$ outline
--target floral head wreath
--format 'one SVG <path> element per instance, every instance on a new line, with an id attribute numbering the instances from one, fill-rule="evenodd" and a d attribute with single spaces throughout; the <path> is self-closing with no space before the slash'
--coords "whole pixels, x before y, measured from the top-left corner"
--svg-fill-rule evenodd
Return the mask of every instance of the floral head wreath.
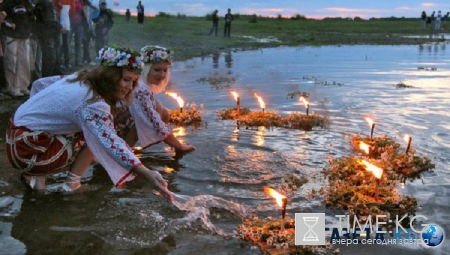
<path id="1" fill-rule="evenodd" d="M 143 58 L 145 63 L 157 63 L 166 62 L 170 64 L 172 64 L 174 51 L 172 50 L 167 49 L 163 47 L 151 45 L 148 45 L 141 48 L 141 55 Z"/>
<path id="2" fill-rule="evenodd" d="M 141 55 L 136 51 L 132 50 L 128 48 L 122 48 L 115 46 L 106 46 L 99 50 L 99 54 L 96 60 L 100 62 L 100 65 L 111 66 L 116 66 L 125 68 L 130 71 L 132 71 L 138 74 L 142 72 L 144 65 L 145 64 Z"/>

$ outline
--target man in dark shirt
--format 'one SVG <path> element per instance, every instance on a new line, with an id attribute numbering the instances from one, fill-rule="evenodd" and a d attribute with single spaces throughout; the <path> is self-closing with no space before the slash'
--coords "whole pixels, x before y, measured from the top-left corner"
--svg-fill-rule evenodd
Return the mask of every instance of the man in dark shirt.
<path id="1" fill-rule="evenodd" d="M 209 37 L 213 32 L 214 30 L 215 32 L 216 37 L 218 34 L 218 25 L 219 19 L 217 14 L 218 12 L 218 10 L 215 10 L 212 15 L 212 18 L 213 26 L 210 31 L 209 33 Z"/>
<path id="2" fill-rule="evenodd" d="M 114 22 L 112 18 L 112 12 L 109 8 L 108 10 L 106 2 L 102 2 L 100 5 L 100 13 L 98 17 L 93 19 L 93 21 L 96 25 L 95 26 L 95 41 L 96 39 L 95 46 L 97 51 L 98 51 L 105 46 L 108 45 L 109 37 L 109 31 L 113 26 Z"/>
<path id="3" fill-rule="evenodd" d="M 225 20 L 224 33 L 224 37 L 228 36 L 229 37 L 230 37 L 231 23 L 233 20 L 234 19 L 232 14 L 231 13 L 231 9 L 229 8 L 228 7 L 228 11 L 226 15 L 225 16 Z"/>
<path id="4" fill-rule="evenodd" d="M 137 17 L 139 26 L 143 26 L 144 16 L 145 10 L 144 12 L 144 7 L 141 2 L 142 1 L 139 1 L 137 7 L 136 6 L 137 10 Z"/>

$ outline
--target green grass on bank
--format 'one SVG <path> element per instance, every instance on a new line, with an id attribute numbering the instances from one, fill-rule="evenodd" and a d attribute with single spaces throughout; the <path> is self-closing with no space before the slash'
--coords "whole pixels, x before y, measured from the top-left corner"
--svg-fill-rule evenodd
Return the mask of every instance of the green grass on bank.
<path id="1" fill-rule="evenodd" d="M 306 45 L 372 44 L 388 45 L 393 44 L 420 44 L 435 41 L 441 41 L 438 32 L 428 29 L 421 29 L 421 23 L 420 19 L 402 18 L 369 19 L 371 20 L 331 18 L 322 20 L 304 19 L 266 18 L 254 16 L 236 15 L 231 28 L 231 38 L 223 38 L 223 17 L 219 22 L 219 36 L 207 36 L 212 24 L 209 16 L 201 17 L 194 17 L 163 15 L 145 19 L 143 28 L 138 27 L 136 16 L 132 18 L 128 25 L 124 15 L 115 14 L 114 18 L 115 24 L 110 33 L 110 42 L 136 49 L 148 44 L 154 44 L 171 48 L 175 50 L 177 60 L 185 60 L 192 57 L 201 56 L 228 49 L 239 50 L 267 47 Z M 255 39 L 272 39 L 265 42 L 260 42 Z M 410 35 L 417 35 L 420 37 L 404 37 Z"/>

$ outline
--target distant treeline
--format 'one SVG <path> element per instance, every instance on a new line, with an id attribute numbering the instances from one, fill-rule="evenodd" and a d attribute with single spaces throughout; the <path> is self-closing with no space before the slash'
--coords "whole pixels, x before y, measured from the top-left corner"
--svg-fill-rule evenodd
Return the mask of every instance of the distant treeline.
<path id="1" fill-rule="evenodd" d="M 253 14 L 252 15 L 246 14 L 241 14 L 237 13 L 233 15 L 235 19 L 243 19 L 248 20 L 256 23 L 258 19 L 277 19 L 281 20 L 285 19 L 296 20 L 351 20 L 355 21 L 374 20 L 386 21 L 393 20 L 391 21 L 406 20 L 416 20 L 421 18 L 419 17 L 416 18 L 396 17 L 395 16 L 378 18 L 373 17 L 369 19 L 364 19 L 358 16 L 354 17 L 326 17 L 322 19 L 318 19 L 308 18 L 304 15 L 299 14 L 289 17 L 284 17 L 280 14 L 275 17 L 270 17 Z M 190 17 L 184 14 L 178 13 L 174 15 L 163 12 L 159 12 L 156 17 L 164 18 L 168 18 L 185 19 Z M 212 19 L 212 13 L 207 13 L 204 17 L 206 20 L 211 21 Z M 197 16 L 193 16 L 190 18 L 202 18 Z"/>

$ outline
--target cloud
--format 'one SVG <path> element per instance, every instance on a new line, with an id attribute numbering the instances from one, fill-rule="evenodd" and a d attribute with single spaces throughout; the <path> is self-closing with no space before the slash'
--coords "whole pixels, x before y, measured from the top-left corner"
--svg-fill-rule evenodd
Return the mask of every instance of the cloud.
<path id="1" fill-rule="evenodd" d="M 338 7 L 331 7 L 329 8 L 325 8 L 325 10 L 340 13 L 375 13 L 384 12 L 377 9 L 357 9 Z"/>
<path id="2" fill-rule="evenodd" d="M 434 3 L 423 3 L 422 6 L 426 7 L 430 7 L 434 6 Z"/>
<path id="3" fill-rule="evenodd" d="M 277 13 L 281 13 L 285 10 L 281 8 L 263 8 L 265 9 L 260 9 L 261 12 L 266 12 Z"/>
<path id="4" fill-rule="evenodd" d="M 407 11 L 411 10 L 411 8 L 407 6 L 403 6 L 395 8 L 396 11 Z"/>
<path id="5" fill-rule="evenodd" d="M 276 17 L 280 14 L 283 14 L 284 12 L 284 16 L 286 16 L 285 11 L 286 13 L 286 10 L 282 8 L 242 8 L 240 13 L 243 14 L 256 14 L 261 16 L 270 17 Z M 287 10 L 290 12 L 293 10 Z"/>

